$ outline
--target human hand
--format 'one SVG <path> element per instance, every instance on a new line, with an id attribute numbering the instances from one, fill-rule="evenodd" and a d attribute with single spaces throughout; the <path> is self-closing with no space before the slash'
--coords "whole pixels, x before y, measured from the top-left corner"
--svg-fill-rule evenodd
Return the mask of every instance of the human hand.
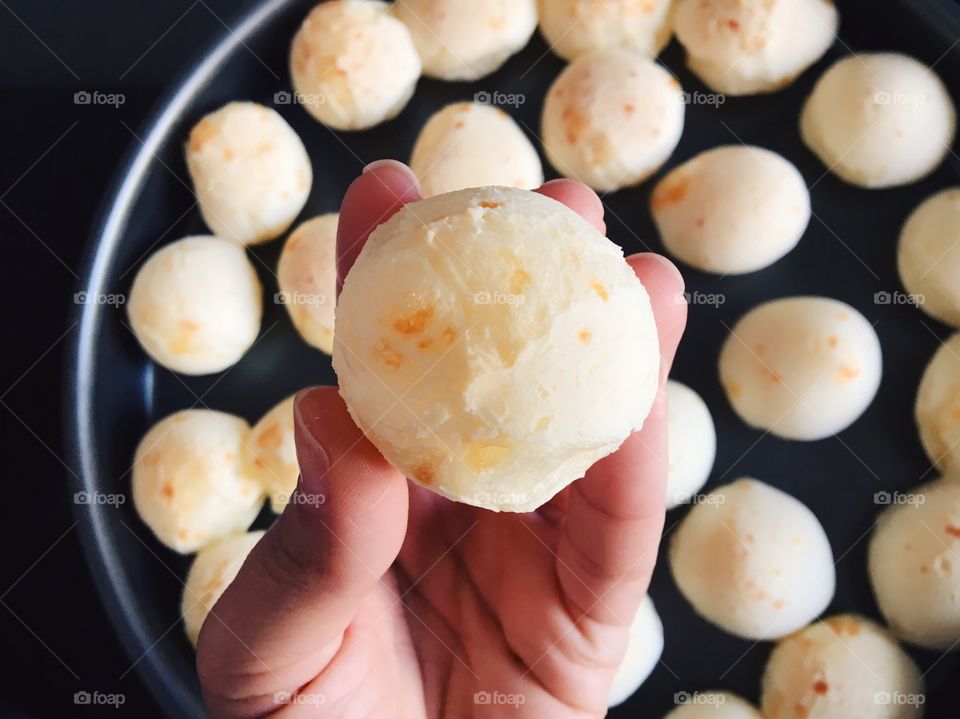
<path id="1" fill-rule="evenodd" d="M 661 387 L 644 428 L 535 513 L 497 513 L 452 502 L 407 481 L 380 454 L 353 423 L 335 387 L 319 387 L 299 393 L 295 406 L 296 441 L 301 474 L 296 497 L 257 545 L 204 624 L 199 640 L 197 666 L 207 707 L 214 717 L 258 717 L 282 710 L 284 716 L 439 718 L 490 716 L 571 718 L 604 716 L 611 681 L 626 649 L 628 628 L 649 584 L 663 527 L 667 471 L 666 378 L 686 322 L 682 277 L 669 261 L 650 253 L 626 259 L 650 294 L 661 343 Z M 419 199 L 418 184 L 400 163 L 376 163 L 349 187 L 342 204 L 339 232 L 340 277 L 345 275 L 371 231 L 407 203 Z M 602 202 L 587 187 L 568 179 L 545 184 L 538 192 L 564 203 L 604 231 Z M 482 702 L 496 692 L 509 705 Z M 324 502 L 305 501 L 322 494 Z"/>

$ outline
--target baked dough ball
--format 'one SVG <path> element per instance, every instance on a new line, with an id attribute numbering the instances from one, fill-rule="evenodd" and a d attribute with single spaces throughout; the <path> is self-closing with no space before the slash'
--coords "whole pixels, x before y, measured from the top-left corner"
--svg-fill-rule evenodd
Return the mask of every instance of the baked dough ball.
<path id="1" fill-rule="evenodd" d="M 652 215 L 668 252 L 699 270 L 721 274 L 739 274 L 759 270 L 782 258 L 797 245 L 807 226 L 811 213 L 809 192 L 802 176 L 792 163 L 775 153 L 759 147 L 732 145 L 706 151 L 672 170 L 655 187 L 651 201 Z"/>
<path id="2" fill-rule="evenodd" d="M 596 461 L 617 449 L 630 433 L 643 425 L 657 391 L 659 346 L 649 298 L 618 248 L 567 206 L 531 191 L 497 187 L 458 191 L 410 204 L 374 231 L 345 280 L 339 300 L 333 360 L 341 392 L 354 420 L 383 455 L 415 482 L 454 500 L 490 509 L 526 512 L 537 508 L 586 471 Z"/>
<path id="3" fill-rule="evenodd" d="M 800 128 L 804 142 L 832 172 L 848 183 L 867 188 L 886 188 L 912 183 L 932 172 L 943 160 L 954 138 L 956 113 L 948 92 L 934 71 L 911 57 L 893 53 L 866 53 L 849 56 L 836 62 L 818 80 L 802 111 Z"/>
<path id="4" fill-rule="evenodd" d="M 753 309 L 737 322 L 721 350 L 719 365 L 721 382 L 734 409 L 747 424 L 786 439 L 801 440 L 818 440 L 838 433 L 854 422 L 871 403 L 879 387 L 882 371 L 881 346 L 871 323 L 855 309 L 840 301 L 822 297 L 792 297 L 767 302 Z"/>
<path id="5" fill-rule="evenodd" d="M 686 49 L 688 67 L 715 91 L 731 95 L 744 95 L 774 92 L 790 84 L 796 77 L 822 57 L 833 43 L 837 33 L 838 13 L 831 0 L 677 0 L 674 28 L 678 39 Z"/>
<path id="6" fill-rule="evenodd" d="M 762 690 L 762 710 L 768 719 L 919 719 L 922 715 L 924 686 L 919 671 L 910 658 L 883 629 L 866 619 L 851 615 L 838 615 L 817 623 L 780 642 L 773 651 L 764 674 Z"/>
<path id="7" fill-rule="evenodd" d="M 600 191 L 607 192 L 639 183 L 652 174 L 669 158 L 679 141 L 683 128 L 685 106 L 679 84 L 673 76 L 657 63 L 634 52 L 619 49 L 591 53 L 577 58 L 560 74 L 548 91 L 542 118 L 542 134 L 545 153 L 552 164 L 561 174 L 581 181 Z"/>
<path id="8" fill-rule="evenodd" d="M 898 256 L 899 273 L 907 291 L 918 298 L 919 307 L 938 320 L 955 327 L 960 327 L 960 240 L 960 188 L 952 188 L 940 192 L 927 199 L 909 217 L 901 233 Z"/>
<path id="9" fill-rule="evenodd" d="M 308 197 L 312 181 L 312 169 L 305 147 L 297 134 L 275 110 L 250 102 L 232 102 L 203 118 L 191 131 L 186 149 L 186 160 L 202 215 L 207 225 L 215 235 L 243 244 L 256 244 L 276 238 L 287 230 L 302 209 Z"/>
<path id="10" fill-rule="evenodd" d="M 686 695 L 687 701 L 670 712 L 664 719 L 763 719 L 762 715 L 750 704 L 738 696 L 729 692 L 711 691 Z"/>
<path id="11" fill-rule="evenodd" d="M 906 641 L 928 649 L 942 651 L 960 649 L 960 483 L 955 479 L 935 481 L 911 492 L 911 502 L 892 506 L 882 514 L 870 543 L 869 554 L 870 575 L 879 606 L 893 633 Z"/>
<path id="12" fill-rule="evenodd" d="M 242 246 L 230 241 L 210 236 L 191 236 L 169 244 L 150 256 L 135 276 L 128 303 L 128 315 L 133 332 L 144 349 L 156 362 L 176 372 L 192 375 L 215 373 L 235 364 L 253 344 L 259 331 L 262 312 L 262 288 L 256 273 Z"/>
<path id="13" fill-rule="evenodd" d="M 297 331 L 308 344 L 328 354 L 332 353 L 336 296 L 337 260 L 336 244 L 339 213 L 330 213 L 310 219 L 298 226 L 285 243 L 278 263 L 277 274 L 280 301 L 284 304 Z"/>
<path id="14" fill-rule="evenodd" d="M 136 450 L 132 472 L 133 501 L 138 514 L 163 544 L 182 554 L 189 553 L 230 534 L 246 530 L 256 518 L 263 501 L 263 490 L 255 480 L 241 472 L 241 452 L 250 429 L 246 421 L 236 416 L 210 410 L 193 409 L 177 412 L 156 423 L 141 440 Z"/>
<path id="15" fill-rule="evenodd" d="M 664 644 L 663 625 L 649 596 L 645 596 L 630 627 L 627 650 L 624 658 L 614 677 L 608 697 L 608 707 L 614 707 L 624 702 L 645 682 L 656 666 L 661 656 Z"/>
<path id="16" fill-rule="evenodd" d="M 925 371 L 919 387 L 916 406 L 916 418 L 923 446 L 932 461 L 944 473 L 960 476 L 960 334 L 955 334 L 937 350 Z"/>
<path id="17" fill-rule="evenodd" d="M 407 27 L 391 14 L 391 5 L 377 0 L 331 0 L 319 4 L 309 13 L 293 40 L 290 61 L 292 82 L 300 103 L 320 122 L 338 130 L 360 130 L 370 128 L 398 115 L 411 98 L 421 72 L 421 62 Z"/>
<path id="18" fill-rule="evenodd" d="M 261 531 L 253 531 L 226 537 L 203 549 L 194 558 L 187 576 L 181 601 L 181 613 L 186 633 L 191 644 L 196 648 L 201 627 L 216 603 L 235 578 L 247 557 L 265 532 Z"/>
<path id="19" fill-rule="evenodd" d="M 797 499 L 769 485 L 753 479 L 743 478 L 716 490 L 694 507 L 676 530 L 670 548 L 670 567 L 680 591 L 702 616 L 732 634 L 749 639 L 775 639 L 786 635 L 806 625 L 826 609 L 834 594 L 835 574 L 832 551 L 824 530 L 816 516 Z"/>
<path id="20" fill-rule="evenodd" d="M 659 54 L 669 41 L 671 34 L 670 20 L 672 0 L 539 0 L 539 22 L 541 31 L 553 51 L 566 60 L 597 50 L 624 48 L 652 58 Z"/>
<path id="21" fill-rule="evenodd" d="M 668 404 L 669 466 L 667 493 L 667 508 L 671 509 L 687 501 L 704 486 L 711 472 L 716 456 L 716 430 L 708 407 L 699 395 L 689 387 L 670 379 L 667 383 Z"/>
<path id="22" fill-rule="evenodd" d="M 413 150 L 410 166 L 420 181 L 424 197 L 475 187 L 492 186 L 506 186 L 532 190 L 543 184 L 543 169 L 536 149 L 517 124 L 507 113 L 493 106 L 464 102 L 449 105 L 432 116 L 421 131 Z"/>
<path id="23" fill-rule="evenodd" d="M 276 405 L 255 424 L 243 447 L 243 470 L 258 479 L 269 497 L 271 508 L 275 513 L 281 513 L 293 494 L 299 477 L 299 470 L 294 437 L 294 394 Z"/>
<path id="24" fill-rule="evenodd" d="M 520 50 L 527 44 L 537 25 L 536 0 L 397 0 L 394 6 L 395 16 L 406 24 L 422 61 L 424 74 L 441 80 L 472 81 L 484 77 L 501 67 L 508 58 Z"/>

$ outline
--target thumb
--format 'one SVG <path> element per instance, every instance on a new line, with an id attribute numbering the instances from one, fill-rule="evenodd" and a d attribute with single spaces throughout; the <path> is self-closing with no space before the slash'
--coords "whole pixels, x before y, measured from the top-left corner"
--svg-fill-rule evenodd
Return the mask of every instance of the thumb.
<path id="1" fill-rule="evenodd" d="M 273 693 L 298 688 L 317 675 L 335 655 L 363 597 L 373 589 L 396 558 L 406 531 L 408 499 L 407 481 L 381 455 L 354 424 L 336 387 L 318 387 L 298 393 L 294 404 L 296 445 L 302 476 L 289 505 L 248 557 L 237 577 L 215 605 L 199 636 L 197 665 L 205 696 L 212 715 L 274 711 Z"/>

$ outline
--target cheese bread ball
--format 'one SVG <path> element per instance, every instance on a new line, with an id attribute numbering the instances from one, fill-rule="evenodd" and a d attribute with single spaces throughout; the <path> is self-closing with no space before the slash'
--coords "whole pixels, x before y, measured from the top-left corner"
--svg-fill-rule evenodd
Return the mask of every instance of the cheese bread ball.
<path id="1" fill-rule="evenodd" d="M 492 186 L 506 186 L 532 190 L 543 184 L 543 169 L 536 149 L 517 124 L 506 112 L 489 105 L 462 102 L 448 105 L 430 118 L 420 133 L 413 150 L 410 166 L 419 179 L 424 197 L 475 187 Z"/>
<path id="2" fill-rule="evenodd" d="M 832 172 L 848 183 L 867 188 L 886 188 L 912 183 L 932 172 L 944 159 L 954 138 L 956 113 L 948 92 L 934 71 L 911 57 L 893 53 L 865 53 L 846 57 L 836 62 L 818 80 L 802 111 L 800 128 L 804 142 Z"/>
<path id="3" fill-rule="evenodd" d="M 136 274 L 130 293 L 127 310 L 131 328 L 143 348 L 156 362 L 176 372 L 192 375 L 215 373 L 236 364 L 255 341 L 259 331 L 262 312 L 262 288 L 256 273 L 242 246 L 228 240 L 210 236 L 191 236 L 167 245 L 150 256 Z"/>
<path id="4" fill-rule="evenodd" d="M 332 352 L 336 295 L 337 268 L 336 264 L 337 252 L 336 247 L 339 213 L 329 213 L 311 219 L 298 226 L 285 243 L 277 266 L 277 276 L 280 292 L 279 297 L 285 306 L 295 327 L 302 338 L 310 345 L 328 354 Z"/>
<path id="5" fill-rule="evenodd" d="M 196 648 L 201 627 L 216 603 L 236 577 L 246 558 L 265 532 L 261 531 L 252 531 L 226 537 L 199 551 L 192 563 L 185 583 L 181 601 L 181 614 L 187 636 L 192 645 Z"/>
<path id="6" fill-rule="evenodd" d="M 407 27 L 392 15 L 390 4 L 377 0 L 332 0 L 318 4 L 307 16 L 293 40 L 290 59 L 291 75 L 298 102 L 320 122 L 337 130 L 361 130 L 370 128 L 398 115 L 411 98 L 421 73 L 421 62 Z"/>
<path id="7" fill-rule="evenodd" d="M 422 61 L 424 74 L 437 79 L 456 81 L 473 81 L 492 73 L 502 66 L 507 59 L 525 46 L 536 28 L 537 20 L 536 0 L 396 0 L 394 10 L 395 16 L 406 24 Z"/>
<path id="8" fill-rule="evenodd" d="M 870 575 L 879 606 L 893 633 L 904 640 L 928 649 L 942 651 L 960 649 L 960 482 L 955 479 L 935 481 L 910 493 L 911 502 L 892 506 L 881 515 L 870 544 L 869 553 Z"/>
<path id="9" fill-rule="evenodd" d="M 752 272 L 768 266 L 786 255 L 797 245 L 807 226 L 811 213 L 809 192 L 802 176 L 792 163 L 775 153 L 759 147 L 732 145 L 706 151 L 674 169 L 657 184 L 651 197 L 651 212 L 666 249 L 682 261 L 700 270 L 720 274 L 738 274 Z"/>
<path id="10" fill-rule="evenodd" d="M 649 297 L 617 247 L 567 206 L 534 192 L 509 188 L 479 188 L 451 193 L 410 204 L 374 231 L 345 280 L 339 300 L 333 360 L 341 392 L 354 420 L 383 455 L 415 482 L 453 500 L 489 509 L 526 512 L 537 508 L 642 427 L 658 388 L 659 345 Z"/>
<path id="11" fill-rule="evenodd" d="M 762 689 L 762 710 L 768 719 L 918 719 L 923 715 L 924 689 L 920 672 L 910 658 L 883 629 L 866 619 L 851 615 L 837 615 L 816 623 L 779 643 L 771 655 L 764 674 Z"/>
<path id="12" fill-rule="evenodd" d="M 232 102 L 203 118 L 191 131 L 186 148 L 186 160 L 204 221 L 215 235 L 246 245 L 272 240 L 286 231 L 303 208 L 311 189 L 312 169 L 305 147 L 296 133 L 276 111 L 252 102 Z"/>
<path id="13" fill-rule="evenodd" d="M 688 67 L 715 91 L 731 95 L 745 95 L 774 92 L 783 88 L 824 55 L 835 40 L 838 24 L 838 14 L 832 0 L 677 0 L 674 27 L 678 40 L 686 49 Z"/>
<path id="14" fill-rule="evenodd" d="M 133 501 L 138 514 L 163 544 L 182 554 L 189 553 L 232 533 L 246 530 L 256 518 L 263 501 L 264 492 L 258 482 L 241 470 L 241 456 L 250 428 L 245 420 L 225 413 L 202 409 L 192 409 L 175 413 L 156 423 L 141 440 L 136 450 L 132 472 Z"/>
<path id="15" fill-rule="evenodd" d="M 667 491 L 667 508 L 671 509 L 687 501 L 703 487 L 709 477 L 716 455 L 716 430 L 708 407 L 699 395 L 689 387 L 670 379 L 667 383 L 669 450 L 668 455 L 669 467 Z"/>
<path id="16" fill-rule="evenodd" d="M 258 479 L 268 495 L 272 510 L 276 513 L 281 513 L 293 494 L 299 477 L 299 470 L 294 437 L 294 394 L 276 405 L 255 424 L 244 444 L 243 451 L 243 468 L 249 475 Z"/>
<path id="17" fill-rule="evenodd" d="M 750 704 L 738 696 L 729 692 L 711 691 L 687 695 L 688 701 L 670 712 L 664 719 L 763 719 L 762 715 Z"/>
<path id="18" fill-rule="evenodd" d="M 907 291 L 916 297 L 919 307 L 934 318 L 955 327 L 960 327 L 960 188 L 955 187 L 938 193 L 924 201 L 909 217 L 901 233 L 898 255 L 899 274 Z"/>
<path id="19" fill-rule="evenodd" d="M 937 350 L 925 371 L 919 387 L 916 405 L 916 419 L 923 445 L 929 457 L 943 473 L 960 475 L 960 334 L 955 334 Z"/>
<path id="20" fill-rule="evenodd" d="M 553 51 L 566 60 L 597 50 L 620 48 L 631 50 L 647 57 L 656 57 L 669 41 L 671 34 L 670 20 L 672 0 L 539 0 L 539 23 L 541 31 Z"/>
<path id="21" fill-rule="evenodd" d="M 824 530 L 816 516 L 797 499 L 769 485 L 750 478 L 743 478 L 716 490 L 693 508 L 677 529 L 670 547 L 670 567 L 680 591 L 702 616 L 732 634 L 749 639 L 775 639 L 795 631 L 811 621 L 826 609 L 834 594 L 835 575 L 832 551 Z"/>
<path id="22" fill-rule="evenodd" d="M 879 387 L 882 371 L 881 346 L 871 323 L 854 308 L 840 301 L 822 297 L 792 297 L 767 302 L 750 311 L 736 323 L 722 349 L 719 362 L 720 379 L 733 408 L 747 424 L 786 439 L 813 441 L 839 433 L 855 421 L 871 403 Z"/>
<path id="23" fill-rule="evenodd" d="M 679 84 L 671 74 L 652 60 L 631 51 L 617 49 L 591 53 L 577 58 L 560 74 L 548 91 L 542 118 L 542 136 L 545 153 L 552 164 L 561 174 L 581 181 L 600 191 L 607 192 L 639 183 L 652 174 L 669 158 L 678 143 L 683 130 L 685 106 Z"/>
<path id="24" fill-rule="evenodd" d="M 624 702 L 645 682 L 656 666 L 661 656 L 664 644 L 663 625 L 649 596 L 645 596 L 630 627 L 627 650 L 624 658 L 614 677 L 608 697 L 608 707 L 614 707 Z"/>

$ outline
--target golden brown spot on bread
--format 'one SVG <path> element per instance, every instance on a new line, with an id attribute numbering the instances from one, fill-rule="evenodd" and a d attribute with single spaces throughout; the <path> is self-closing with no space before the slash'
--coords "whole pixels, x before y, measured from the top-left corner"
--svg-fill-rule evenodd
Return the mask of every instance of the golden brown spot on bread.
<path id="1" fill-rule="evenodd" d="M 817 680 L 812 686 L 813 691 L 817 694 L 821 695 L 825 695 L 829 690 L 829 686 L 826 681 L 822 680 Z"/>
<path id="2" fill-rule="evenodd" d="M 727 22 L 727 27 L 734 32 L 738 32 L 740 28 L 740 23 L 735 19 L 730 18 Z"/>
<path id="3" fill-rule="evenodd" d="M 549 426 L 552 418 L 548 416 L 544 416 L 539 419 L 536 426 L 536 431 L 543 431 Z"/>
<path id="4" fill-rule="evenodd" d="M 425 350 L 429 349 L 434 343 L 434 340 L 431 338 L 425 338 L 418 341 L 417 344 L 418 349 Z"/>
<path id="5" fill-rule="evenodd" d="M 433 484 L 436 480 L 436 472 L 434 466 L 430 463 L 423 463 L 413 468 L 412 473 L 415 480 L 426 486 Z"/>
<path id="6" fill-rule="evenodd" d="M 848 636 L 855 636 L 860 633 L 861 627 L 860 623 L 857 619 L 847 616 L 830 617 L 825 622 L 832 631 L 839 636 L 847 635 Z"/>
<path id="7" fill-rule="evenodd" d="M 604 284 L 596 280 L 595 280 L 590 283 L 590 288 L 605 302 L 609 300 L 609 294 L 608 290 Z"/>
<path id="8" fill-rule="evenodd" d="M 233 148 L 229 147 L 225 147 L 223 151 L 222 156 L 223 160 L 228 162 L 232 160 L 234 156 Z"/>
<path id="9" fill-rule="evenodd" d="M 489 27 L 496 30 L 502 29 L 505 25 L 505 19 L 502 17 L 494 17 L 496 18 L 491 18 L 488 22 Z"/>
<path id="10" fill-rule="evenodd" d="M 172 500 L 174 496 L 174 488 L 171 482 L 166 482 L 163 486 L 161 492 L 164 497 L 168 500 Z"/>
<path id="11" fill-rule="evenodd" d="M 827 338 L 827 343 L 829 347 L 834 348 L 838 345 L 838 338 L 835 336 L 831 336 Z"/>
<path id="12" fill-rule="evenodd" d="M 465 461 L 470 468 L 475 471 L 481 471 L 492 468 L 500 463 L 511 453 L 511 449 L 505 446 L 485 443 L 468 443 L 465 454 Z"/>
<path id="13" fill-rule="evenodd" d="M 689 186 L 689 180 L 685 177 L 671 177 L 669 176 L 657 186 L 654 191 L 651 200 L 652 210 L 657 211 L 663 209 L 671 205 L 678 204 L 686 197 Z"/>
<path id="14" fill-rule="evenodd" d="M 489 209 L 493 209 L 497 208 L 501 206 L 501 202 L 489 201 L 483 201 L 480 203 L 480 207 Z"/>
<path id="15" fill-rule="evenodd" d="M 423 331 L 433 316 L 435 311 L 433 306 L 426 306 L 398 319 L 394 321 L 393 327 L 397 332 L 407 335 L 417 334 Z"/>
<path id="16" fill-rule="evenodd" d="M 944 531 L 950 536 L 954 538 L 960 538 L 960 528 L 951 524 L 946 526 Z"/>
<path id="17" fill-rule="evenodd" d="M 636 109 L 635 105 L 628 103 L 623 106 L 624 113 L 631 117 L 635 113 Z"/>
<path id="18" fill-rule="evenodd" d="M 393 368 L 397 368 L 401 366 L 404 360 L 403 354 L 399 351 L 387 340 L 382 340 L 377 343 L 373 349 L 373 353 L 374 357 L 384 364 Z"/>
<path id="19" fill-rule="evenodd" d="M 742 387 L 738 383 L 731 381 L 726 384 L 726 389 L 729 396 L 735 398 L 741 396 L 743 392 Z"/>
<path id="20" fill-rule="evenodd" d="M 578 143 L 582 134 L 589 124 L 586 116 L 571 105 L 566 107 L 562 112 L 561 119 L 566 131 L 566 138 L 569 143 L 574 145 Z"/>
<path id="21" fill-rule="evenodd" d="M 587 344 L 591 341 L 592 335 L 590 331 L 586 329 L 581 329 L 578 334 L 578 337 L 581 343 Z"/>
<path id="22" fill-rule="evenodd" d="M 190 134 L 188 144 L 188 148 L 190 152 L 200 152 L 207 143 L 215 139 L 219 134 L 219 128 L 214 122 L 208 119 L 203 119 L 194 127 Z"/>
<path id="23" fill-rule="evenodd" d="M 267 449 L 272 449 L 280 447 L 283 437 L 281 428 L 276 424 L 272 424 L 258 436 L 256 442 L 259 447 Z"/>
<path id="24" fill-rule="evenodd" d="M 836 379 L 837 383 L 844 384 L 855 379 L 860 375 L 860 371 L 858 367 L 851 365 L 841 365 L 837 372 Z"/>
<path id="25" fill-rule="evenodd" d="M 512 275 L 509 284 L 510 292 L 514 294 L 518 294 L 522 293 L 529 283 L 530 279 L 530 275 L 523 268 L 517 268 Z"/>
<path id="26" fill-rule="evenodd" d="M 442 337 L 446 340 L 451 343 L 456 339 L 456 331 L 452 326 L 448 326 L 442 333 Z"/>
<path id="27" fill-rule="evenodd" d="M 187 539 L 189 535 L 187 531 L 185 530 L 182 529 L 178 530 L 177 535 L 180 540 L 185 540 Z"/>

